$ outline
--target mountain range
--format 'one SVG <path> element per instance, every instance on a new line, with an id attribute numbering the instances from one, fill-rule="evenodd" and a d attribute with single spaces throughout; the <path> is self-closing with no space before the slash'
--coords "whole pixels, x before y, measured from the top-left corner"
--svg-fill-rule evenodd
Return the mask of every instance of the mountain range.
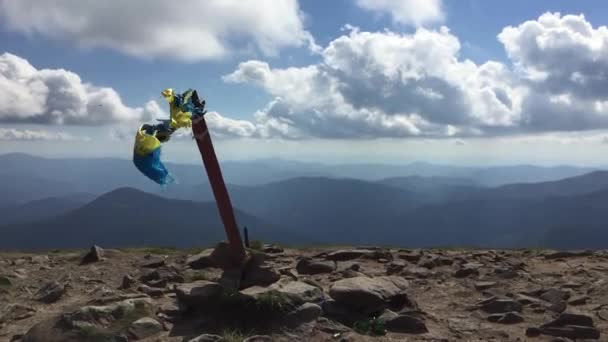
<path id="1" fill-rule="evenodd" d="M 608 218 L 608 171 L 596 171 L 570 168 L 576 175 L 554 180 L 530 183 L 528 177 L 521 182 L 491 187 L 473 177 L 455 176 L 397 175 L 384 179 L 374 180 L 304 175 L 257 184 L 228 185 L 240 227 L 247 226 L 253 239 L 291 244 L 375 244 L 419 247 L 442 246 L 587 248 L 608 248 L 608 231 L 603 224 Z M 97 243 L 109 246 L 131 246 L 154 245 L 182 247 L 207 245 L 223 238 L 223 230 L 209 185 L 199 182 L 206 177 L 202 170 L 198 170 L 198 184 L 192 171 L 192 182 L 173 185 L 162 191 L 150 184 L 124 161 L 109 160 L 116 169 L 88 170 L 102 164 L 104 160 L 81 161 L 72 160 L 61 166 L 60 161 L 19 155 L 4 155 L 0 159 L 12 158 L 22 165 L 4 167 L 0 190 L 0 214 L 2 218 L 0 249 L 77 248 Z M 131 176 L 130 171 L 138 175 L 132 184 L 124 184 Z M 28 163 L 30 168 L 21 172 L 22 177 L 17 177 L 17 172 Z M 546 173 L 554 177 L 555 169 Z M 89 185 L 84 178 L 94 179 Z M 187 171 L 191 166 L 181 166 Z"/>

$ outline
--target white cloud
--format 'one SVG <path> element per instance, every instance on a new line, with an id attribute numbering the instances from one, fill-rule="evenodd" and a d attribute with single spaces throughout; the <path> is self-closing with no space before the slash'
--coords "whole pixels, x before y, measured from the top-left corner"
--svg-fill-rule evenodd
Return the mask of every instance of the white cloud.
<path id="1" fill-rule="evenodd" d="M 343 138 L 478 135 L 485 129 L 509 129 L 517 125 L 520 105 L 524 90 L 520 89 L 510 70 L 500 63 L 493 62 L 477 65 L 470 60 L 459 60 L 460 41 L 445 28 L 436 31 L 419 29 L 413 34 L 400 34 L 392 32 L 362 32 L 352 27 L 351 32 L 334 40 L 320 53 L 324 61 L 309 66 L 280 69 L 272 69 L 266 62 L 252 61 L 241 63 L 236 71 L 224 77 L 225 82 L 255 84 L 276 98 L 265 108 L 257 112 L 255 124 L 261 136 Z"/>
<path id="2" fill-rule="evenodd" d="M 150 120 L 155 117 L 161 112 L 158 104 L 152 101 L 141 107 L 132 108 L 125 105 L 116 91 L 111 88 L 97 86 L 83 82 L 77 74 L 63 69 L 36 69 L 25 59 L 5 52 L 0 57 L 0 122 L 81 125 L 99 125 L 132 121 Z"/>
<path id="3" fill-rule="evenodd" d="M 23 129 L 25 130 L 10 128 L 0 128 L 0 140 L 9 141 L 88 141 L 92 140 L 88 137 L 78 136 L 74 136 L 68 133 L 62 132 L 54 132 L 43 130 L 35 130 Z"/>
<path id="4" fill-rule="evenodd" d="M 438 22 L 443 20 L 445 16 L 443 9 L 442 0 L 357 0 L 356 4 L 363 9 L 384 14 L 389 14 L 394 22 L 417 26 Z"/>
<path id="5" fill-rule="evenodd" d="M 362 32 L 352 26 L 346 27 L 351 32 L 332 41 L 321 53 L 322 61 L 308 66 L 287 68 L 271 68 L 267 62 L 251 61 L 241 63 L 237 70 L 223 78 L 227 82 L 254 84 L 276 98 L 256 113 L 254 122 L 260 135 L 294 138 L 320 137 L 325 138 L 434 137 L 494 136 L 542 132 L 561 132 L 594 130 L 608 128 L 608 30 L 605 26 L 595 28 L 581 15 L 577 16 L 546 13 L 538 18 L 515 27 L 506 27 L 498 36 L 513 63 L 509 65 L 493 61 L 478 64 L 459 57 L 461 42 L 444 27 L 434 30 L 419 28 L 412 34 L 402 34 L 389 31 L 379 32 Z"/>
<path id="6" fill-rule="evenodd" d="M 315 50 L 314 39 L 304 28 L 303 19 L 297 0 L 257 0 L 253 1 L 231 0 L 186 0 L 178 2 L 158 0 L 109 1 L 86 0 L 73 1 L 69 0 L 48 1 L 44 0 L 0 0 L 0 17 L 8 29 L 29 34 L 36 34 L 74 42 L 83 47 L 101 47 L 114 49 L 133 56 L 148 58 L 159 56 L 191 61 L 222 58 L 234 52 L 254 49 L 268 55 L 275 55 L 280 48 L 308 46 Z"/>
<path id="7" fill-rule="evenodd" d="M 531 93 L 523 104 L 522 126 L 535 130 L 584 130 L 608 127 L 608 29 L 605 25 L 595 28 L 581 15 L 562 15 L 558 13 L 545 13 L 536 20 L 527 21 L 517 26 L 506 27 L 498 36 L 515 65 L 523 83 L 529 87 Z"/>

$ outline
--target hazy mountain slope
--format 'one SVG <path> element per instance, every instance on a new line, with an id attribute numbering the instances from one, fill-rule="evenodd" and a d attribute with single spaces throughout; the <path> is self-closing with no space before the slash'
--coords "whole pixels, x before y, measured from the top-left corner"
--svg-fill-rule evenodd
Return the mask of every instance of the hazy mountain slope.
<path id="1" fill-rule="evenodd" d="M 561 196 L 576 195 L 596 192 L 603 189 L 608 189 L 608 171 L 596 171 L 582 175 L 549 182 L 512 184 L 501 186 L 487 192 L 502 196 L 521 197 L 533 197 L 538 198 L 554 196 Z"/>
<path id="2" fill-rule="evenodd" d="M 123 188 L 103 195 L 87 205 L 56 218 L 33 223 L 0 227 L 4 237 L 0 241 L 0 248 L 8 249 L 71 248 L 82 248 L 94 243 L 106 246 L 167 246 L 186 247 L 208 245 L 225 238 L 224 230 L 220 220 L 216 205 L 212 203 L 200 203 L 189 201 L 170 200 L 133 189 Z M 288 242 L 307 241 L 298 235 L 286 230 L 280 229 L 252 216 L 236 210 L 237 222 L 242 226 L 249 226 L 252 232 L 252 237 L 269 241 Z"/>
<path id="3" fill-rule="evenodd" d="M 13 205 L 6 207 L 0 209 L 1 225 L 16 224 L 37 221 L 54 217 L 78 208 L 93 200 L 95 196 L 91 194 L 81 193 L 67 195 L 63 197 L 53 197 L 32 201 L 22 204 Z"/>

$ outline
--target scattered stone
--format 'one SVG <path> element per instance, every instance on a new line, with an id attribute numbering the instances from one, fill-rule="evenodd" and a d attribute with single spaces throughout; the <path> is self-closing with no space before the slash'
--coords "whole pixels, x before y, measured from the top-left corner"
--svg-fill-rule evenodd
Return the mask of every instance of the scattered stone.
<path id="1" fill-rule="evenodd" d="M 120 289 L 128 289 L 132 287 L 136 282 L 136 280 L 132 277 L 129 275 L 125 275 L 119 288 Z"/>
<path id="2" fill-rule="evenodd" d="M 57 301 L 64 295 L 66 291 L 65 284 L 61 284 L 55 281 L 51 281 L 42 286 L 38 291 L 35 296 L 36 300 L 45 303 L 52 303 Z"/>
<path id="3" fill-rule="evenodd" d="M 189 342 L 222 342 L 226 340 L 222 337 L 217 335 L 208 334 L 204 334 L 188 341 Z"/>
<path id="4" fill-rule="evenodd" d="M 405 262 L 401 261 L 395 261 L 388 263 L 386 266 L 387 274 L 390 275 L 396 274 L 402 271 L 406 266 Z"/>
<path id="5" fill-rule="evenodd" d="M 324 317 L 319 317 L 317 323 L 317 329 L 323 332 L 325 332 L 331 334 L 339 334 L 337 335 L 347 332 L 352 330 L 348 327 L 338 322 L 330 320 L 329 319 Z"/>
<path id="6" fill-rule="evenodd" d="M 45 264 L 50 262 L 50 260 L 48 256 L 44 255 L 35 255 L 37 256 L 32 256 L 30 259 L 30 263 L 35 264 Z"/>
<path id="7" fill-rule="evenodd" d="M 513 279 L 519 276 L 518 272 L 510 267 L 498 267 L 494 269 L 494 273 L 500 278 L 505 279 Z"/>
<path id="8" fill-rule="evenodd" d="M 145 273 L 140 277 L 140 281 L 150 286 L 159 287 L 165 287 L 169 283 L 182 283 L 185 281 L 184 276 L 179 273 L 179 271 L 169 266 L 164 266 L 153 270 L 151 270 Z"/>
<path id="9" fill-rule="evenodd" d="M 96 245 L 93 245 L 90 250 L 82 259 L 81 263 L 82 265 L 101 261 L 104 255 L 104 249 Z"/>
<path id="10" fill-rule="evenodd" d="M 406 269 L 401 273 L 404 275 L 408 275 L 416 278 L 425 279 L 430 277 L 434 275 L 435 274 L 428 269 L 423 267 L 414 266 Z"/>
<path id="11" fill-rule="evenodd" d="M 215 267 L 223 269 L 233 268 L 234 267 L 239 266 L 237 261 L 233 260 L 229 245 L 225 242 L 219 242 L 214 249 L 207 249 L 196 255 L 188 257 L 186 261 L 187 265 L 194 269 L 204 269 L 210 267 Z"/>
<path id="12" fill-rule="evenodd" d="M 600 335 L 600 331 L 595 327 L 592 318 L 585 315 L 569 313 L 562 313 L 558 318 L 550 322 L 544 324 L 539 327 L 540 332 L 545 335 L 575 339 L 598 339 Z"/>
<path id="13" fill-rule="evenodd" d="M 326 258 L 330 260 L 337 261 L 347 261 L 356 259 L 367 255 L 368 256 L 374 255 L 374 251 L 367 249 L 350 249 L 348 250 L 340 250 L 329 253 Z"/>
<path id="14" fill-rule="evenodd" d="M 264 253 L 273 254 L 279 254 L 284 252 L 284 249 L 278 246 L 271 244 L 268 244 L 264 245 L 262 250 Z"/>
<path id="15" fill-rule="evenodd" d="M 480 303 L 480 307 L 484 312 L 492 314 L 512 312 L 522 312 L 522 305 L 518 302 L 511 299 L 501 299 L 494 297 Z"/>
<path id="16" fill-rule="evenodd" d="M 529 337 L 537 337 L 541 335 L 542 333 L 541 329 L 540 329 L 536 327 L 528 327 L 526 330 L 526 336 Z"/>
<path id="17" fill-rule="evenodd" d="M 420 334 L 428 332 L 425 322 L 421 319 L 412 315 L 401 314 L 392 318 L 388 318 L 385 322 L 385 327 L 387 331 L 399 333 Z"/>
<path id="18" fill-rule="evenodd" d="M 497 283 L 496 282 L 486 281 L 478 281 L 480 282 L 475 282 L 474 286 L 476 290 L 483 291 L 493 287 L 497 285 Z"/>
<path id="19" fill-rule="evenodd" d="M 541 333 L 545 335 L 553 336 L 564 337 L 572 339 L 599 339 L 600 335 L 600 331 L 594 327 L 582 326 L 568 325 L 570 326 L 558 327 L 547 327 L 541 328 Z"/>
<path id="20" fill-rule="evenodd" d="M 162 325 L 156 320 L 152 318 L 148 317 L 143 317 L 133 322 L 130 327 L 128 331 L 131 335 L 135 336 L 138 339 L 143 339 L 160 333 L 163 329 Z"/>
<path id="21" fill-rule="evenodd" d="M 588 296 L 576 296 L 578 297 L 574 297 L 568 301 L 568 304 L 571 305 L 575 306 L 578 305 L 583 305 L 587 304 L 588 301 L 592 299 Z"/>
<path id="22" fill-rule="evenodd" d="M 302 324 L 314 321 L 322 314 L 322 310 L 320 306 L 312 303 L 305 303 L 300 306 L 286 315 L 285 319 L 289 328 L 294 328 Z"/>
<path id="23" fill-rule="evenodd" d="M 144 284 L 142 284 L 138 287 L 138 291 L 139 291 L 151 297 L 161 297 L 165 294 L 165 290 L 161 288 L 151 287 Z"/>
<path id="24" fill-rule="evenodd" d="M 292 298 L 298 302 L 320 302 L 323 298 L 323 291 L 318 287 L 313 286 L 303 282 L 295 281 L 291 281 L 286 283 L 276 283 L 271 286 L 274 289 Z"/>
<path id="25" fill-rule="evenodd" d="M 187 284 L 181 284 L 176 286 L 175 290 L 178 300 L 185 305 L 190 307 L 194 307 L 198 305 L 203 305 L 211 299 L 218 296 L 222 293 L 223 289 L 221 285 L 217 283 L 202 280 Z"/>
<path id="26" fill-rule="evenodd" d="M 415 251 L 409 251 L 401 252 L 398 254 L 398 258 L 405 260 L 412 263 L 416 263 L 421 259 L 423 255 L 421 251 L 417 250 L 413 250 Z"/>
<path id="27" fill-rule="evenodd" d="M 129 299 L 104 306 L 86 306 L 74 311 L 62 314 L 41 322 L 32 327 L 25 335 L 22 340 L 29 342 L 74 341 L 82 341 L 81 336 L 86 336 L 86 341 L 107 341 L 109 336 L 123 336 L 127 334 L 128 330 L 132 323 L 143 317 L 149 317 L 152 313 L 153 303 L 151 299 L 145 298 L 140 298 L 136 299 Z M 112 341 L 119 341 L 116 338 Z"/>
<path id="28" fill-rule="evenodd" d="M 314 260 L 310 258 L 303 258 L 296 264 L 296 269 L 299 274 L 311 275 L 318 274 L 326 273 L 330 273 L 336 270 L 336 265 L 335 261 Z"/>
<path id="29" fill-rule="evenodd" d="M 479 270 L 474 266 L 468 265 L 470 264 L 465 264 L 459 269 L 454 273 L 454 277 L 459 278 L 463 278 L 471 276 L 479 276 Z"/>
<path id="30" fill-rule="evenodd" d="M 240 284 L 240 288 L 245 288 L 253 286 L 267 286 L 278 281 L 280 279 L 280 275 L 271 265 L 266 262 L 267 257 L 264 253 L 253 251 L 251 251 L 251 256 L 244 268 Z"/>
<path id="31" fill-rule="evenodd" d="M 28 318 L 33 316 L 37 311 L 33 308 L 25 305 L 19 304 L 10 304 L 3 309 L 0 313 L 0 324 L 7 322 L 11 322 L 20 320 Z"/>
<path id="32" fill-rule="evenodd" d="M 592 251 L 588 251 L 584 250 L 586 251 L 561 251 L 549 252 L 544 254 L 544 258 L 549 260 L 565 258 L 582 257 L 590 256 L 594 253 Z"/>
<path id="33" fill-rule="evenodd" d="M 524 318 L 517 312 L 506 312 L 508 313 L 503 313 L 493 314 L 489 316 L 488 316 L 487 320 L 491 322 L 506 324 L 515 324 L 520 323 L 524 321 Z"/>
<path id="34" fill-rule="evenodd" d="M 374 278 L 358 277 L 340 280 L 332 284 L 329 291 L 329 295 L 341 305 L 366 313 L 371 313 L 381 311 L 390 304 L 397 304 L 413 306 L 405 291 L 409 284 L 405 279 L 393 276 L 375 277 Z"/>
<path id="35" fill-rule="evenodd" d="M 147 268 L 157 268 L 165 265 L 166 259 L 168 258 L 164 257 L 151 257 L 150 259 L 145 262 L 142 266 L 142 267 Z"/>

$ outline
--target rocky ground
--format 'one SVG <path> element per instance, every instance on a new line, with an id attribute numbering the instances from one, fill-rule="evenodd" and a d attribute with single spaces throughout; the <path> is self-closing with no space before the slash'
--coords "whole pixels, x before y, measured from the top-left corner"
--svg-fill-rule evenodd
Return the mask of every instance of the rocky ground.
<path id="1" fill-rule="evenodd" d="M 87 254 L 58 252 L 46 254 L 0 253 L 0 341 L 45 342 L 66 341 L 315 341 L 608 341 L 608 252 L 507 251 L 503 250 L 417 250 L 372 248 L 284 250 L 275 246 L 266 246 L 260 251 L 251 251 L 245 267 L 234 267 L 227 255 L 227 246 L 220 244 L 215 248 L 197 254 L 168 250 L 105 250 L 95 247 Z"/>

